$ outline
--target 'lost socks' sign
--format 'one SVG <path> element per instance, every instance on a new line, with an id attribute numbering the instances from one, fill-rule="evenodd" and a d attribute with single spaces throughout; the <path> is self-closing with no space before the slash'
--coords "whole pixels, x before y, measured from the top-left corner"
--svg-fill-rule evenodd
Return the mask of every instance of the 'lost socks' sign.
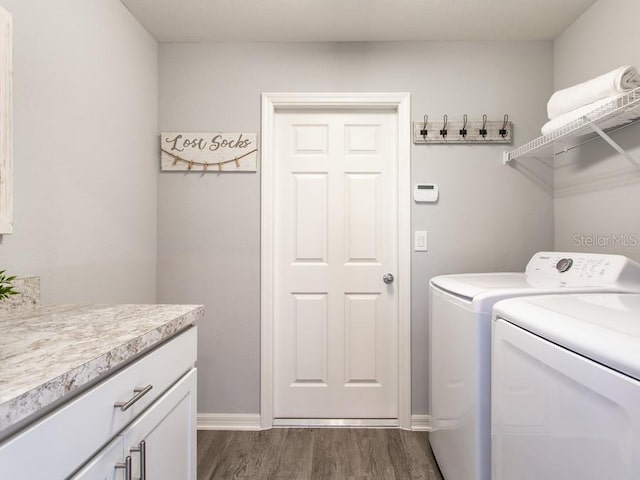
<path id="1" fill-rule="evenodd" d="M 244 172 L 257 170 L 257 133 L 221 133 L 165 132 L 161 134 L 161 170 L 166 171 L 183 171 Z"/>

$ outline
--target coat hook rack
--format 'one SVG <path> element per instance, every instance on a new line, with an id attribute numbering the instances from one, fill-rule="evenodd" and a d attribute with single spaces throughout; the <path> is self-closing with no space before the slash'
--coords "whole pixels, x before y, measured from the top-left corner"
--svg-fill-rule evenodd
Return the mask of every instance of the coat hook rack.
<path id="1" fill-rule="evenodd" d="M 422 121 L 413 122 L 413 138 L 414 144 L 511 144 L 513 137 L 513 123 L 509 121 L 509 117 L 506 113 L 501 121 L 490 121 L 484 113 L 481 120 L 470 120 L 467 114 L 463 114 L 462 121 L 449 122 L 448 115 L 444 114 L 441 121 L 429 122 L 429 115 L 425 114 Z"/>

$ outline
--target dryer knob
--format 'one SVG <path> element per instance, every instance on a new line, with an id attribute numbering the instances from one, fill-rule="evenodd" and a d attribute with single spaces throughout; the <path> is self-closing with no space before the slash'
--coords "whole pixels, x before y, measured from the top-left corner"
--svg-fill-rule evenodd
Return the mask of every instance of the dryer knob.
<path id="1" fill-rule="evenodd" d="M 569 270 L 573 264 L 573 260 L 570 258 L 564 258 L 560 260 L 559 260 L 556 265 L 556 269 L 561 273 L 563 273 Z"/>

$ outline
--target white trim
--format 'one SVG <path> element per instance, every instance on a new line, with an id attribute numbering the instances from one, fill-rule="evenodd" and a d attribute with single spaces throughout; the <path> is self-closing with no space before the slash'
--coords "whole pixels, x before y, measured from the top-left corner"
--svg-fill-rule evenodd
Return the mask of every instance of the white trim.
<path id="1" fill-rule="evenodd" d="M 411 429 L 411 297 L 411 273 L 410 178 L 411 119 L 410 114 L 410 93 L 263 93 L 261 117 L 261 358 L 261 428 L 270 428 L 274 425 L 273 410 L 273 287 L 274 266 L 272 254 L 274 250 L 273 228 L 274 180 L 273 160 L 274 156 L 274 126 L 276 110 L 284 108 L 335 107 L 383 108 L 387 107 L 397 111 L 398 129 L 398 270 L 399 371 L 398 386 L 399 415 L 397 425 L 404 429 Z"/>
<path id="2" fill-rule="evenodd" d="M 394 419 L 273 419 L 272 427 L 298 427 L 320 428 L 324 427 L 375 428 L 399 428 L 399 422 Z M 262 429 L 260 414 L 197 414 L 197 430 L 234 430 L 257 431 Z M 431 415 L 411 415 L 411 431 L 431 431 Z"/>
<path id="3" fill-rule="evenodd" d="M 273 428 L 284 428 L 291 427 L 296 428 L 372 428 L 398 428 L 398 419 L 299 419 L 277 418 L 273 420 Z"/>
<path id="4" fill-rule="evenodd" d="M 398 111 L 398 235 L 398 294 L 399 310 L 398 314 L 399 326 L 399 419 L 399 426 L 404 429 L 409 429 L 411 420 L 411 244 L 411 223 L 410 219 L 411 203 L 411 125 L 410 96 L 407 92 L 398 99 L 397 107 Z"/>
<path id="5" fill-rule="evenodd" d="M 431 415 L 411 415 L 411 430 L 416 431 L 432 431 L 431 422 Z"/>
<path id="6" fill-rule="evenodd" d="M 260 408 L 261 424 L 262 428 L 271 428 L 273 423 L 273 328 L 274 264 L 272 252 L 274 251 L 274 217 L 273 213 L 274 193 L 274 173 L 272 165 L 274 142 L 273 142 L 275 114 L 275 103 L 269 96 L 262 94 L 261 121 L 261 163 L 260 167 L 261 183 L 261 279 L 260 283 L 261 301 L 261 367 Z"/>
<path id="7" fill-rule="evenodd" d="M 273 419 L 272 428 L 298 427 L 319 428 L 336 428 L 340 427 L 351 428 L 400 428 L 397 419 Z M 260 414 L 197 414 L 197 430 L 225 430 L 258 431 L 263 429 L 260 418 Z M 431 431 L 431 415 L 411 415 L 411 431 Z"/>
<path id="8" fill-rule="evenodd" d="M 197 430 L 237 430 L 254 431 L 261 430 L 260 414 L 197 414 Z"/>
<path id="9" fill-rule="evenodd" d="M 0 235 L 13 233 L 13 157 L 12 134 L 12 76 L 13 62 L 12 57 L 13 53 L 12 46 L 12 16 L 7 11 L 0 7 L 0 129 L 0 174 Z"/>

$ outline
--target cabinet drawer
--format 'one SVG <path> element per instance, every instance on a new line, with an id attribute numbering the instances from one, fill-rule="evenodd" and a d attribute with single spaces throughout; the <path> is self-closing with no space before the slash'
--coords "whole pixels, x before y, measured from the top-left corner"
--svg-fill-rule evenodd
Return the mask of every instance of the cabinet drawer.
<path id="1" fill-rule="evenodd" d="M 163 345 L 148 353 L 130 365 L 107 378 L 68 403 L 55 410 L 31 426 L 5 441 L 0 447 L 0 478 L 22 479 L 63 478 L 69 475 L 108 442 L 193 366 L 196 358 L 196 328 L 193 327 Z M 125 403 L 136 395 L 138 399 L 125 410 L 113 406 L 118 402 Z M 136 394 L 133 389 L 147 387 L 147 391 Z"/>

